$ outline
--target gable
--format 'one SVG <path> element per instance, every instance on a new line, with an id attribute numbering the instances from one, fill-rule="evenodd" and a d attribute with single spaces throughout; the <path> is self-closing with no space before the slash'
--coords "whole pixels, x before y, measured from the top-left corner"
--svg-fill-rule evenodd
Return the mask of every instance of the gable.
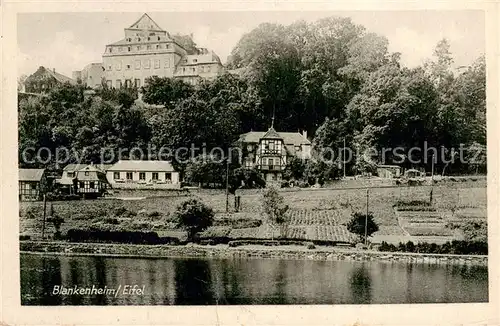
<path id="1" fill-rule="evenodd" d="M 152 19 L 148 14 L 143 14 L 140 19 L 130 26 L 129 29 L 151 30 L 154 30 L 163 31 L 161 27 L 155 22 Z"/>

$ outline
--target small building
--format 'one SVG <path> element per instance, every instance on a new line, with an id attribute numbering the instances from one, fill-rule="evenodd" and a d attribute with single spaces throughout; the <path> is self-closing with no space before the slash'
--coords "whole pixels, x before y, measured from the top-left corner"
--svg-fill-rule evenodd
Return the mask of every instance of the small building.
<path id="1" fill-rule="evenodd" d="M 94 88 L 98 87 L 102 85 L 104 80 L 104 68 L 102 63 L 90 63 L 84 67 L 81 71 L 73 71 L 73 79 L 80 82 L 84 85 L 89 87 Z"/>
<path id="2" fill-rule="evenodd" d="M 33 201 L 40 200 L 42 195 L 41 191 L 42 189 L 42 185 L 45 181 L 45 169 L 19 169 L 19 201 Z"/>
<path id="3" fill-rule="evenodd" d="M 102 196 L 108 187 L 105 171 L 100 166 L 83 164 L 68 164 L 63 170 L 62 178 L 55 180 L 61 193 L 82 195 L 86 198 L 98 197 Z"/>
<path id="4" fill-rule="evenodd" d="M 180 188 L 180 183 L 179 172 L 176 171 L 170 162 L 166 161 L 136 160 L 121 160 L 106 170 L 106 176 L 108 181 L 112 188 L 120 189 L 121 188 L 144 189 L 159 189 Z"/>
<path id="5" fill-rule="evenodd" d="M 282 179 L 282 172 L 285 168 L 287 163 L 291 157 L 297 157 L 301 159 L 307 160 L 311 158 L 311 150 L 312 144 L 307 138 L 307 133 L 291 132 L 277 132 L 272 125 L 267 132 L 249 132 L 241 135 L 238 141 L 242 148 L 243 156 L 243 166 L 250 169 L 255 168 L 261 172 L 266 181 L 277 181 Z"/>
<path id="6" fill-rule="evenodd" d="M 63 84 L 67 83 L 74 84 L 77 82 L 70 78 L 55 71 L 55 69 L 50 69 L 40 66 L 36 72 L 26 78 L 24 82 L 25 93 L 36 93 L 40 94 L 47 93 L 54 88 Z"/>
<path id="7" fill-rule="evenodd" d="M 377 175 L 382 178 L 398 178 L 401 176 L 401 172 L 402 170 L 400 166 L 394 165 L 378 165 L 377 168 Z"/>

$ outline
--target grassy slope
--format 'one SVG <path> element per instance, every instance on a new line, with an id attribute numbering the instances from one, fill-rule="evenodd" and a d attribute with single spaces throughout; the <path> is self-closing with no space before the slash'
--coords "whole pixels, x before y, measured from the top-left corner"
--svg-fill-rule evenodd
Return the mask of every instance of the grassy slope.
<path id="1" fill-rule="evenodd" d="M 259 191 L 244 192 L 241 199 L 242 208 L 240 213 L 225 213 L 226 198 L 224 192 L 211 190 L 177 197 L 152 197 L 139 200 L 124 200 L 112 199 L 64 202 L 52 203 L 54 212 L 65 219 L 62 229 L 63 233 L 69 229 L 94 225 L 101 228 L 116 229 L 157 231 L 164 235 L 182 236 L 182 232 L 175 230 L 172 215 L 176 207 L 189 196 L 199 197 L 216 211 L 216 227 L 209 231 L 211 235 L 238 237 L 255 237 L 270 238 L 273 231 L 265 226 L 250 228 L 243 225 L 228 226 L 220 220 L 226 217 L 244 219 L 262 219 Z M 324 240 L 349 239 L 350 234 L 346 233 L 345 225 L 353 211 L 366 212 L 366 189 L 320 189 L 314 190 L 302 189 L 297 191 L 283 191 L 282 195 L 290 207 L 291 223 L 287 234 L 291 237 Z M 369 211 L 373 213 L 380 228 L 378 235 L 389 235 L 400 236 L 405 234 L 399 225 L 393 206 L 398 201 L 429 200 L 430 186 L 419 187 L 379 188 L 370 189 L 369 200 Z M 485 218 L 486 206 L 486 188 L 472 184 L 459 184 L 457 185 L 435 187 L 433 192 L 434 204 L 438 211 L 446 214 L 451 208 L 458 207 L 455 216 L 459 212 L 480 218 Z M 20 233 L 36 236 L 41 232 L 43 206 L 41 202 L 33 203 L 22 202 L 20 209 Z M 53 233 L 53 226 L 49 223 L 46 227 L 48 235 Z M 115 215 L 122 207 L 126 209 L 125 214 Z M 233 199 L 231 195 L 230 208 L 232 209 Z M 46 212 L 50 212 L 49 204 Z M 115 221 L 108 218 L 117 218 Z"/>

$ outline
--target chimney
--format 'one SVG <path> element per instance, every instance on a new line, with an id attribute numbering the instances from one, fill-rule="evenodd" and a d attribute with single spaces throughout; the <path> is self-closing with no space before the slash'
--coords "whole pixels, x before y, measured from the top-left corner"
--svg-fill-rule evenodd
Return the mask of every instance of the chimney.
<path id="1" fill-rule="evenodd" d="M 307 130 L 303 130 L 302 134 L 305 139 L 307 139 Z"/>
<path id="2" fill-rule="evenodd" d="M 55 73 L 55 68 L 53 68 L 53 72 Z"/>

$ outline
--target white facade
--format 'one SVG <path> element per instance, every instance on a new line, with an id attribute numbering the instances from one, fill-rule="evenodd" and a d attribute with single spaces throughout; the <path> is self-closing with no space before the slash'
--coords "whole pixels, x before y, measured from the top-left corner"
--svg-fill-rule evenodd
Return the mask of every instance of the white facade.
<path id="1" fill-rule="evenodd" d="M 118 162 L 107 170 L 106 175 L 109 184 L 114 188 L 133 188 L 137 189 L 166 188 L 176 188 L 180 187 L 180 182 L 179 173 L 175 171 L 170 162 L 162 161 L 145 161 L 123 160 Z"/>

